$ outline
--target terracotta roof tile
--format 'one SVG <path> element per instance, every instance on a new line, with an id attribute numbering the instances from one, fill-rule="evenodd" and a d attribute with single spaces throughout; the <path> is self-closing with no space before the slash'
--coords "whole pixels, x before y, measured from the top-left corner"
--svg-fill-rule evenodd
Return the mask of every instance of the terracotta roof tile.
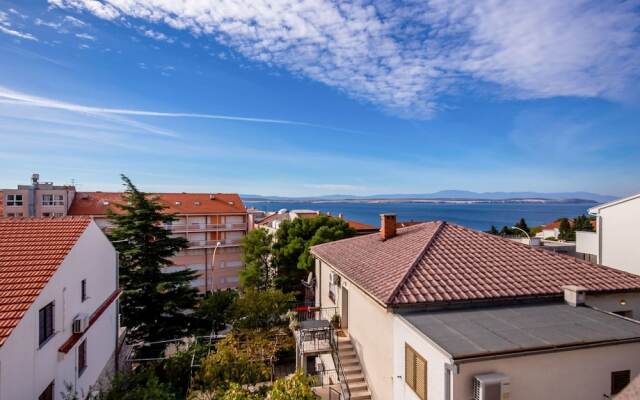
<path id="1" fill-rule="evenodd" d="M 90 218 L 65 217 L 48 219 L 32 219 L 22 218 L 0 219 L 0 346 L 2 345 L 57 269 L 68 253 L 85 230 L 90 222 Z"/>
<path id="2" fill-rule="evenodd" d="M 218 193 L 214 194 L 202 193 L 152 193 L 148 196 L 157 197 L 159 202 L 166 206 L 169 213 L 186 214 L 210 214 L 225 213 L 229 214 L 246 213 L 246 209 L 241 199 L 238 194 Z M 114 203 L 123 203 L 122 192 L 77 192 L 68 212 L 69 215 L 84 215 L 97 216 L 106 215 L 107 209 L 111 207 L 113 211 L 118 212 L 118 207 L 112 207 Z"/>
<path id="3" fill-rule="evenodd" d="M 588 263 L 575 258 L 541 250 L 492 235 L 479 232 L 457 225 L 440 222 L 430 222 L 399 229 L 396 237 L 383 241 L 378 233 L 319 245 L 312 248 L 312 253 L 327 262 L 382 303 L 392 305 L 555 295 L 562 294 L 561 286 L 571 284 L 582 286 L 591 291 L 603 291 L 640 290 L 640 276 Z"/>

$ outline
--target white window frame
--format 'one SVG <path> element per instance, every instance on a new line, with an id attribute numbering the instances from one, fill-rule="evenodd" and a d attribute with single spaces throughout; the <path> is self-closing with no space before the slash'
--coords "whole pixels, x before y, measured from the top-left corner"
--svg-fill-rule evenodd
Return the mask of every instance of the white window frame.
<path id="1" fill-rule="evenodd" d="M 22 207 L 24 203 L 24 199 L 22 194 L 7 194 L 6 201 L 6 205 L 10 207 Z"/>
<path id="2" fill-rule="evenodd" d="M 64 206 L 64 196 L 60 194 L 42 194 L 41 199 L 41 204 L 43 207 L 60 206 Z M 45 199 L 46 197 L 50 198 L 46 200 Z"/>

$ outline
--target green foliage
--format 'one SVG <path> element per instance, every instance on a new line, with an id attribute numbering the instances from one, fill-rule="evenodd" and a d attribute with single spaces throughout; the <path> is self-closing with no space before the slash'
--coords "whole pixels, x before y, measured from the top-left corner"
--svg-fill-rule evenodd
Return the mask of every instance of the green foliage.
<path id="1" fill-rule="evenodd" d="M 333 218 L 322 215 L 312 218 L 299 218 L 292 221 L 284 221 L 280 226 L 276 234 L 272 252 L 275 264 L 278 270 L 276 278 L 276 286 L 285 292 L 299 293 L 302 280 L 306 279 L 308 273 L 314 269 L 314 260 L 309 251 L 311 246 L 350 237 L 356 234 L 355 230 L 349 227 L 347 222 L 339 218 Z"/>
<path id="2" fill-rule="evenodd" d="M 271 391 L 267 397 L 268 400 L 312 400 L 321 399 L 312 391 L 313 379 L 307 376 L 300 371 L 296 371 L 296 373 L 291 376 L 284 379 L 279 379 L 275 381 Z"/>
<path id="3" fill-rule="evenodd" d="M 161 225 L 175 220 L 174 216 L 163 212 L 165 207 L 138 190 L 126 176 L 121 175 L 126 187 L 122 204 L 114 204 L 121 212 L 108 211 L 108 216 L 114 227 L 108 235 L 120 255 L 120 282 L 123 292 L 120 302 L 122 322 L 129 330 L 128 337 L 134 340 L 154 341 L 178 337 L 188 332 L 190 320 L 182 311 L 193 308 L 196 303 L 196 290 L 190 286 L 190 281 L 194 279 L 195 273 L 189 270 L 174 272 L 162 272 L 162 268 L 173 265 L 169 258 L 188 246 L 186 239 L 173 237 Z"/>
<path id="4" fill-rule="evenodd" d="M 271 262 L 271 258 L 273 238 L 265 229 L 259 228 L 251 231 L 241 240 L 242 256 L 245 266 L 239 275 L 241 288 L 252 288 L 262 290 L 273 288 L 274 284 L 274 269 Z"/>
<path id="5" fill-rule="evenodd" d="M 196 316 L 199 318 L 201 326 L 206 333 L 212 332 L 216 333 L 221 329 L 223 329 L 229 318 L 229 310 L 238 296 L 238 294 L 235 290 L 229 289 L 224 290 L 217 290 L 206 295 L 201 301 L 196 311 Z"/>
<path id="6" fill-rule="evenodd" d="M 266 363 L 249 352 L 242 349 L 237 338 L 230 336 L 217 343 L 215 351 L 201 360 L 201 368 L 196 379 L 196 387 L 202 390 L 208 391 L 215 390 L 224 390 L 233 382 L 241 385 L 252 384 L 270 379 L 270 369 Z"/>
<path id="7" fill-rule="evenodd" d="M 161 362 L 156 364 L 155 368 L 155 372 L 159 379 L 170 387 L 172 392 L 175 393 L 177 398 L 184 399 L 188 391 L 191 379 L 191 364 L 193 359 L 197 362 L 207 355 L 208 347 L 204 345 L 194 344 L 186 351 L 179 351 Z"/>
<path id="8" fill-rule="evenodd" d="M 223 393 L 219 400 L 260 400 L 264 398 L 258 394 L 254 394 L 244 389 L 236 383 L 232 383 L 224 394 Z"/>
<path id="9" fill-rule="evenodd" d="M 558 237 L 560 240 L 564 240 L 568 241 L 575 240 L 575 232 L 572 228 L 570 221 L 566 218 L 565 218 L 560 219 L 559 233 Z"/>
<path id="10" fill-rule="evenodd" d="M 521 218 L 518 223 L 517 222 L 514 226 L 526 232 L 526 233 L 530 233 L 529 227 L 528 226 L 524 218 Z M 521 234 L 523 233 L 515 229 L 516 233 L 517 234 Z"/>
<path id="11" fill-rule="evenodd" d="M 506 226 L 503 226 L 499 233 L 502 236 L 510 236 L 514 235 L 514 230 Z"/>
<path id="12" fill-rule="evenodd" d="M 579 216 L 574 219 L 574 230 L 577 231 L 583 231 L 592 232 L 593 228 L 591 224 L 591 219 L 587 216 L 583 214 Z"/>
<path id="13" fill-rule="evenodd" d="M 177 400 L 169 385 L 159 382 L 158 378 L 154 373 L 153 368 L 145 368 L 138 371 L 127 374 L 119 374 L 114 377 L 111 384 L 111 388 L 107 391 L 100 392 L 98 396 L 98 400 Z"/>
<path id="14" fill-rule="evenodd" d="M 499 235 L 500 233 L 497 229 L 495 225 L 492 225 L 489 231 L 487 232 L 490 234 L 495 235 Z"/>
<path id="15" fill-rule="evenodd" d="M 291 294 L 286 294 L 279 290 L 272 289 L 261 291 L 251 288 L 243 291 L 242 295 L 236 299 L 230 310 L 231 319 L 235 328 L 242 329 L 268 328 L 280 325 L 287 321 L 283 317 L 287 312 L 295 297 Z"/>

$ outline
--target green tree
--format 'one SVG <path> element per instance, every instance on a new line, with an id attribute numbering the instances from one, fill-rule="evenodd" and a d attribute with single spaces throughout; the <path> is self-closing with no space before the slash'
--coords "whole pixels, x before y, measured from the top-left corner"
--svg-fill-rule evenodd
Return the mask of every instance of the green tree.
<path id="1" fill-rule="evenodd" d="M 583 214 L 579 216 L 574 219 L 574 230 L 579 231 L 586 231 L 590 232 L 593 231 L 593 225 L 592 227 L 591 221 L 589 217 Z"/>
<path id="2" fill-rule="evenodd" d="M 274 383 L 271 391 L 267 397 L 268 400 L 312 400 L 321 399 L 312 391 L 313 379 L 307 376 L 298 369 L 292 376 L 276 380 Z"/>
<path id="3" fill-rule="evenodd" d="M 242 252 L 242 258 L 245 265 L 239 276 L 241 288 L 253 288 L 261 290 L 265 290 L 273 287 L 274 283 L 274 270 L 271 260 L 273 237 L 265 229 L 260 228 L 250 231 L 242 240 L 241 246 Z"/>
<path id="4" fill-rule="evenodd" d="M 231 318 L 234 328 L 243 329 L 269 328 L 275 326 L 280 325 L 287 321 L 282 318 L 289 309 L 294 299 L 294 294 L 286 294 L 279 290 L 273 289 L 262 291 L 250 288 L 243 291 L 240 297 L 236 299 L 230 310 Z"/>
<path id="5" fill-rule="evenodd" d="M 529 234 L 530 232 L 530 230 L 524 218 L 521 218 L 518 223 L 515 224 L 515 227 L 521 229 Z"/>
<path id="6" fill-rule="evenodd" d="M 560 221 L 558 238 L 561 240 L 567 240 L 565 241 L 575 240 L 575 232 L 572 227 L 570 221 L 566 218 L 561 218 Z"/>
<path id="7" fill-rule="evenodd" d="M 176 400 L 176 396 L 171 390 L 170 386 L 159 381 L 152 368 L 142 368 L 129 374 L 119 374 L 114 377 L 108 390 L 99 392 L 98 400 Z"/>
<path id="8" fill-rule="evenodd" d="M 509 236 L 513 235 L 514 231 L 514 230 L 506 226 L 503 226 L 499 233 L 502 236 Z"/>
<path id="9" fill-rule="evenodd" d="M 237 291 L 230 289 L 224 290 L 217 290 L 206 295 L 201 301 L 196 311 L 196 315 L 200 320 L 200 324 L 203 330 L 207 333 L 213 331 L 216 335 L 219 330 L 224 328 L 229 318 L 229 311 L 238 295 Z"/>
<path id="10" fill-rule="evenodd" d="M 173 265 L 169 258 L 188 246 L 186 239 L 174 237 L 161 225 L 175 220 L 174 215 L 164 213 L 165 207 L 138 190 L 126 176 L 122 175 L 122 179 L 126 188 L 122 203 L 114 205 L 120 212 L 108 211 L 108 216 L 113 226 L 108 235 L 119 254 L 120 260 L 120 285 L 123 291 L 120 303 L 123 325 L 129 329 L 128 337 L 134 340 L 155 341 L 179 337 L 187 333 L 191 319 L 183 311 L 193 308 L 196 303 L 196 290 L 190 286 L 190 281 L 195 278 L 195 273 L 189 270 L 170 272 L 163 272 L 163 268 Z M 157 352 L 165 348 L 156 348 Z"/>
<path id="11" fill-rule="evenodd" d="M 487 232 L 490 234 L 495 235 L 499 235 L 500 233 L 497 229 L 495 225 L 492 225 L 489 231 Z"/>
<path id="12" fill-rule="evenodd" d="M 309 252 L 311 246 L 354 236 L 356 232 L 342 219 L 322 215 L 312 218 L 299 218 L 292 221 L 284 221 L 280 226 L 276 234 L 273 246 L 273 253 L 274 261 L 277 266 L 276 287 L 287 293 L 292 292 L 300 295 L 301 287 L 301 281 L 307 278 L 308 273 L 313 270 L 314 266 L 313 258 Z"/>

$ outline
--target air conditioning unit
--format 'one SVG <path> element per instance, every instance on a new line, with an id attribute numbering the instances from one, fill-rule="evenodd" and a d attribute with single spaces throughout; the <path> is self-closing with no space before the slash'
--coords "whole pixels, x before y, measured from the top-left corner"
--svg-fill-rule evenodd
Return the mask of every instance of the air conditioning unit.
<path id="1" fill-rule="evenodd" d="M 89 322 L 89 316 L 86 314 L 79 314 L 73 319 L 72 326 L 72 332 L 75 334 L 82 333 L 88 328 Z"/>
<path id="2" fill-rule="evenodd" d="M 510 392 L 510 379 L 506 375 L 498 373 L 488 373 L 474 376 L 473 381 L 473 400 L 509 400 Z"/>

